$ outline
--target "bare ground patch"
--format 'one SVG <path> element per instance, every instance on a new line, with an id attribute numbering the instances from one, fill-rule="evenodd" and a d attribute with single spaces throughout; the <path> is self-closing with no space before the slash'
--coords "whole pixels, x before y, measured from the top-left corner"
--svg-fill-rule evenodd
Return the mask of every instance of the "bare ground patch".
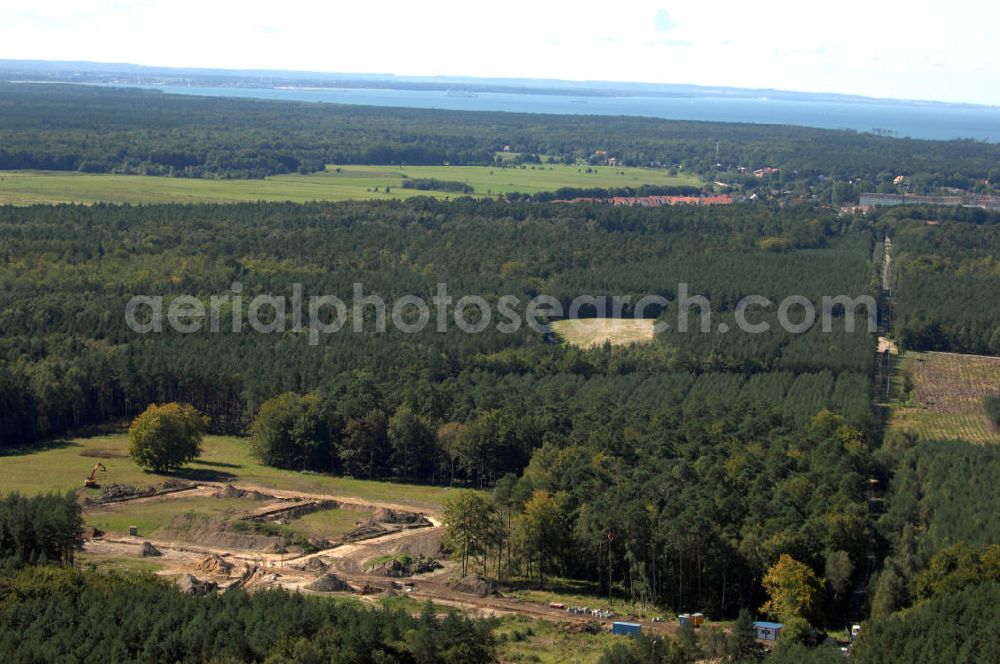
<path id="1" fill-rule="evenodd" d="M 567 343 L 584 348 L 600 346 L 606 343 L 613 345 L 625 345 L 637 343 L 648 343 L 654 340 L 654 319 L 604 318 L 591 318 L 589 319 L 566 319 L 552 322 L 552 328 L 556 335 Z"/>

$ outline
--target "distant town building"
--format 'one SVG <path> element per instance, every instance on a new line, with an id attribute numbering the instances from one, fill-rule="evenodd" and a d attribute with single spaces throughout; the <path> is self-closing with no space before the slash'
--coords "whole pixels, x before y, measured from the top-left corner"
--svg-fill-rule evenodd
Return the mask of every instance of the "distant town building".
<path id="1" fill-rule="evenodd" d="M 971 194 L 942 196 L 930 196 L 906 194 L 862 193 L 860 197 L 860 206 L 865 207 L 911 205 L 931 205 L 976 207 L 1000 211 L 1000 196 L 995 196 Z"/>
<path id="2" fill-rule="evenodd" d="M 628 206 L 657 207 L 677 205 L 694 205 L 698 206 L 719 205 L 728 205 L 734 203 L 734 198 L 729 195 L 723 194 L 712 196 L 667 196 L 617 197 L 602 198 L 586 197 L 552 201 L 558 203 L 574 203 L 597 202 L 608 203 L 616 207 Z"/>
<path id="3" fill-rule="evenodd" d="M 759 177 L 763 177 L 767 175 L 780 172 L 780 168 L 768 167 L 764 167 L 764 168 L 753 171 L 754 176 Z"/>

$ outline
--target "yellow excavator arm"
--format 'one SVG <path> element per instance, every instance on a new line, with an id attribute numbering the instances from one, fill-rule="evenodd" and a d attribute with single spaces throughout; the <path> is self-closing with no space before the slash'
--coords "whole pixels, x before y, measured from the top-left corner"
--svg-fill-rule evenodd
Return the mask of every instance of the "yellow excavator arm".
<path id="1" fill-rule="evenodd" d="M 98 471 L 105 472 L 108 470 L 106 468 L 102 463 L 98 462 L 92 469 L 89 475 L 85 481 L 85 487 L 96 487 L 97 485 L 95 478 Z"/>

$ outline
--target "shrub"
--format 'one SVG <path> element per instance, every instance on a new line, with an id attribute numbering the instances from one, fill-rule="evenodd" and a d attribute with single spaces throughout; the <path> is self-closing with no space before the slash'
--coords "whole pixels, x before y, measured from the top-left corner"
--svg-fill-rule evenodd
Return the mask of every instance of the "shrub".
<path id="1" fill-rule="evenodd" d="M 995 426 L 1000 427 L 1000 395 L 995 395 L 984 398 L 984 407 L 990 420 Z"/>

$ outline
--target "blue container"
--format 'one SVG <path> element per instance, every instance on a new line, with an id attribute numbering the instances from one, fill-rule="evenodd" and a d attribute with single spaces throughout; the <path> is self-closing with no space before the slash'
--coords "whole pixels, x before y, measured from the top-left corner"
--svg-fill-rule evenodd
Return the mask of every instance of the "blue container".
<path id="1" fill-rule="evenodd" d="M 636 623 L 624 622 L 614 622 L 612 626 L 612 634 L 633 636 L 639 634 L 641 630 L 641 625 Z"/>

